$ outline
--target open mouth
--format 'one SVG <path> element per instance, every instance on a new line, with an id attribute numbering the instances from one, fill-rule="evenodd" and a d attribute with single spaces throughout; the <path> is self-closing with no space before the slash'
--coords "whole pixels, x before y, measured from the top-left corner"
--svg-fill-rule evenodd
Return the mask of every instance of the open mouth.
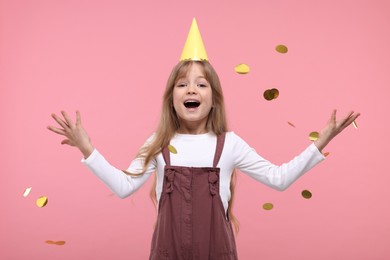
<path id="1" fill-rule="evenodd" d="M 188 108 L 195 108 L 199 107 L 200 103 L 199 101 L 191 100 L 187 101 L 185 101 L 184 104 L 185 107 Z"/>

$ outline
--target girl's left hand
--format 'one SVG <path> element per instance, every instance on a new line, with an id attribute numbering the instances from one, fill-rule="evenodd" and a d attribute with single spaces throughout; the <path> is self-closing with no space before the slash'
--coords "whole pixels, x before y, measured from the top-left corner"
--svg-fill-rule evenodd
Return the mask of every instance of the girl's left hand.
<path id="1" fill-rule="evenodd" d="M 333 110 L 332 114 L 330 119 L 324 128 L 319 132 L 319 136 L 317 140 L 314 143 L 320 151 L 336 136 L 340 133 L 348 126 L 358 117 L 360 116 L 360 113 L 355 113 L 354 111 L 350 111 L 345 117 L 337 121 L 336 118 L 336 111 L 338 110 Z"/>

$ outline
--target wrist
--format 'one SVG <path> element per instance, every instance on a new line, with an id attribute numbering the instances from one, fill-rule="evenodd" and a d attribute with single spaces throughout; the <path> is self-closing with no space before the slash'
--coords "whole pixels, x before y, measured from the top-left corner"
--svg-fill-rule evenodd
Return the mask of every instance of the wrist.
<path id="1" fill-rule="evenodd" d="M 86 159 L 91 155 L 94 150 L 94 148 L 92 144 L 90 143 L 88 144 L 87 144 L 81 147 L 79 147 L 79 149 L 83 155 L 84 157 L 84 159 Z"/>

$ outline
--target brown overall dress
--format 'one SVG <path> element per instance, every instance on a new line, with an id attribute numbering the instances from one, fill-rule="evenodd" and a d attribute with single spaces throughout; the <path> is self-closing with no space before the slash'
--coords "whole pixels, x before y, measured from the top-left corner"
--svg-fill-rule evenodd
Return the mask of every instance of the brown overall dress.
<path id="1" fill-rule="evenodd" d="M 220 169 L 216 167 L 220 158 L 224 145 L 225 133 L 217 137 L 217 145 L 213 162 L 213 167 L 194 167 L 170 166 L 170 154 L 166 146 L 162 151 L 165 163 L 163 187 L 159 204 L 157 222 L 152 241 L 151 248 L 150 260 L 206 260 L 210 259 L 219 260 L 237 260 L 236 246 L 231 224 L 227 217 L 220 197 L 219 188 L 219 173 Z"/>

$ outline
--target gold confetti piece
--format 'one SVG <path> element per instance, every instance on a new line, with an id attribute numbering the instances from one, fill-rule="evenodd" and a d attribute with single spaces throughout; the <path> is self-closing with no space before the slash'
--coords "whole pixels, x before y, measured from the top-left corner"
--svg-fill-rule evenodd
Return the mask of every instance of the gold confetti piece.
<path id="1" fill-rule="evenodd" d="M 302 197 L 306 199 L 310 199 L 312 197 L 312 193 L 308 190 L 303 190 L 301 193 Z"/>
<path id="2" fill-rule="evenodd" d="M 269 101 L 275 99 L 279 96 L 279 92 L 278 89 L 272 88 L 274 89 L 268 89 L 263 93 L 263 97 L 267 100 Z"/>
<path id="3" fill-rule="evenodd" d="M 40 197 L 36 200 L 36 204 L 38 207 L 42 207 L 46 206 L 47 202 L 48 204 L 48 198 L 46 196 L 42 196 Z"/>
<path id="4" fill-rule="evenodd" d="M 177 150 L 175 149 L 176 148 L 171 145 L 168 145 L 168 149 L 171 153 L 176 154 L 177 154 Z"/>
<path id="5" fill-rule="evenodd" d="M 324 152 L 323 154 L 326 158 L 330 153 L 329 152 Z"/>
<path id="6" fill-rule="evenodd" d="M 314 131 L 309 134 L 309 139 L 312 141 L 316 141 L 318 139 L 319 135 L 319 133 Z"/>
<path id="7" fill-rule="evenodd" d="M 295 127 L 295 125 L 293 123 L 289 122 L 288 123 L 289 125 L 293 127 Z"/>
<path id="8" fill-rule="evenodd" d="M 23 196 L 26 197 L 28 196 L 32 188 L 30 187 L 29 187 L 25 189 Z"/>
<path id="9" fill-rule="evenodd" d="M 355 120 L 352 122 L 352 123 L 356 130 L 358 127 Z"/>
<path id="10" fill-rule="evenodd" d="M 277 45 L 275 49 L 277 52 L 282 53 L 283 53 L 283 54 L 288 52 L 288 48 L 284 45 Z"/>
<path id="11" fill-rule="evenodd" d="M 266 90 L 263 94 L 263 97 L 267 100 L 269 101 L 273 99 L 273 98 L 270 93 L 270 90 Z"/>
<path id="12" fill-rule="evenodd" d="M 263 205 L 263 209 L 266 210 L 272 210 L 274 206 L 273 205 L 272 203 L 264 203 Z"/>
<path id="13" fill-rule="evenodd" d="M 45 242 L 45 243 L 49 244 L 62 245 L 63 245 L 67 242 L 63 241 L 54 241 L 48 240 L 46 241 Z"/>
<path id="14" fill-rule="evenodd" d="M 273 88 L 273 89 L 270 90 L 271 94 L 273 98 L 274 99 L 275 99 L 279 96 L 279 92 L 278 89 Z"/>
<path id="15" fill-rule="evenodd" d="M 240 74 L 245 74 L 249 73 L 250 69 L 248 65 L 246 64 L 239 64 L 235 67 L 235 71 Z"/>

